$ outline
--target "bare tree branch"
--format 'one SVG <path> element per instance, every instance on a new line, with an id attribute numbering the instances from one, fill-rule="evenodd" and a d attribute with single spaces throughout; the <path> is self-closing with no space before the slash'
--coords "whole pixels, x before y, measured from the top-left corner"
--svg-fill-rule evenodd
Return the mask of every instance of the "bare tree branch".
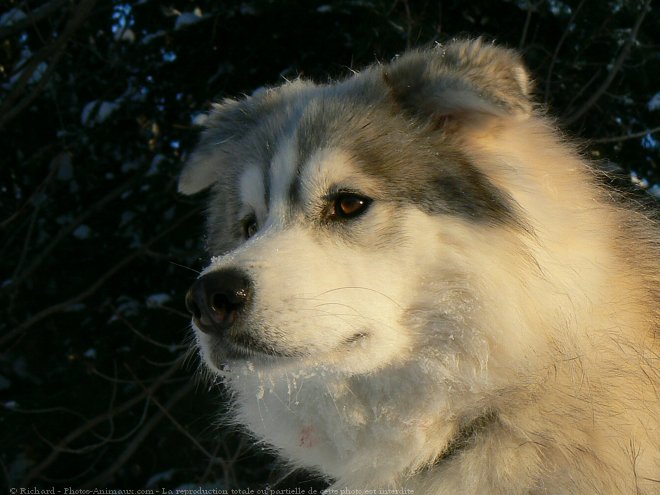
<path id="1" fill-rule="evenodd" d="M 51 1 L 30 12 L 29 16 L 22 20 L 5 27 L 0 27 L 0 40 L 4 39 L 19 33 L 30 26 L 35 24 L 54 13 L 60 10 L 67 5 L 72 3 L 71 0 L 51 0 Z"/>
<path id="2" fill-rule="evenodd" d="M 59 303 L 49 306 L 36 314 L 26 321 L 0 337 L 0 345 L 5 345 L 18 336 L 27 329 L 46 318 L 54 314 L 64 311 L 72 305 L 78 303 L 94 294 L 105 282 L 130 263 L 143 254 L 144 250 L 159 240 L 168 235 L 181 224 L 193 216 L 198 214 L 201 208 L 190 211 L 180 218 L 167 229 L 163 230 L 156 236 L 145 243 L 139 248 L 121 260 L 96 279 L 96 282 L 83 291 Z"/>
<path id="3" fill-rule="evenodd" d="M 67 238 L 72 231 L 80 225 L 95 212 L 117 197 L 140 179 L 137 175 L 118 186 L 89 207 L 82 213 L 59 231 L 49 244 L 38 254 L 26 269 L 21 272 L 15 274 L 15 278 L 12 283 L 2 289 L 1 292 L 13 291 L 31 277 L 33 273 L 44 261 L 48 260 L 52 252 L 61 242 Z"/>
<path id="4" fill-rule="evenodd" d="M 579 12 L 582 8 L 586 0 L 581 0 L 581 1 L 573 12 L 573 13 L 566 26 L 556 46 L 551 59 L 546 77 L 546 84 L 544 98 L 544 102 L 547 104 L 550 94 L 550 90 L 553 72 L 556 61 L 557 61 L 559 52 L 570 31 L 571 27 L 575 21 Z"/>
<path id="5" fill-rule="evenodd" d="M 23 247 L 21 251 L 21 255 L 16 263 L 16 267 L 13 276 L 15 276 L 18 271 L 20 271 L 26 259 L 29 248 L 30 242 L 34 233 L 34 229 L 39 213 L 40 208 L 38 204 L 32 213 L 25 238 L 23 242 Z"/>
<path id="6" fill-rule="evenodd" d="M 526 17 L 521 36 L 519 43 L 519 49 L 522 49 L 525 45 L 531 19 L 532 15 L 537 9 L 545 0 L 540 0 L 535 3 L 533 3 L 529 0 L 526 3 Z"/>
<path id="7" fill-rule="evenodd" d="M 184 436 L 204 455 L 209 459 L 209 469 L 211 465 L 219 464 L 222 468 L 225 479 L 225 483 L 228 484 L 232 477 L 232 466 L 236 461 L 243 444 L 242 443 L 232 457 L 230 457 L 225 444 L 224 446 L 228 459 L 223 458 L 216 455 L 217 449 L 213 453 L 209 451 L 176 420 L 170 412 L 168 407 L 161 405 L 159 401 L 154 397 L 150 395 L 150 399 L 165 415 L 180 433 Z M 137 376 L 129 369 L 133 375 L 136 382 L 142 387 L 141 383 Z"/>
<path id="8" fill-rule="evenodd" d="M 643 137 L 647 135 L 654 134 L 660 132 L 660 126 L 650 129 L 631 134 L 611 137 L 600 138 L 590 139 L 590 143 L 606 143 L 619 142 L 633 139 L 637 139 Z"/>
<path id="9" fill-rule="evenodd" d="M 146 439 L 151 432 L 166 415 L 165 411 L 167 411 L 173 407 L 193 390 L 194 386 L 193 382 L 188 382 L 186 385 L 177 390 L 175 394 L 166 402 L 164 407 L 157 412 L 146 422 L 135 436 L 131 442 L 126 445 L 122 453 L 114 463 L 97 476 L 82 485 L 81 489 L 89 489 L 105 485 L 110 478 L 131 458 Z"/>
<path id="10" fill-rule="evenodd" d="M 607 76 L 601 85 L 581 107 L 571 115 L 563 119 L 565 125 L 570 125 L 584 115 L 601 97 L 607 90 L 613 81 L 616 75 L 621 69 L 630 52 L 633 45 L 636 41 L 639 30 L 646 15 L 650 10 L 650 6 L 651 0 L 646 1 L 631 31 L 630 36 L 614 62 Z"/>
<path id="11" fill-rule="evenodd" d="M 86 18 L 90 15 L 97 0 L 82 0 L 75 8 L 73 15 L 67 24 L 61 36 L 52 41 L 31 59 L 0 108 L 0 129 L 4 128 L 9 122 L 30 106 L 35 99 L 40 95 L 61 58 L 64 54 L 66 46 L 69 40 L 82 25 Z M 46 61 L 51 57 L 46 70 L 30 93 L 23 97 L 27 85 L 38 66 Z"/>
<path id="12" fill-rule="evenodd" d="M 62 161 L 57 159 L 60 157 L 54 159 L 51 163 L 54 163 L 46 176 L 19 208 L 14 211 L 10 216 L 0 222 L 0 229 L 4 229 L 7 227 L 21 215 L 23 211 L 33 204 L 37 196 L 43 192 L 51 181 L 60 167 Z M 43 149 L 36 153 L 39 154 L 43 153 Z M 51 148 L 49 145 L 47 149 Z"/>
<path id="13" fill-rule="evenodd" d="M 34 482 L 49 466 L 53 464 L 72 442 L 90 431 L 98 425 L 104 422 L 111 420 L 116 416 L 130 409 L 147 397 L 147 393 L 143 390 L 142 392 L 118 406 L 108 411 L 93 418 L 71 432 L 59 442 L 47 457 L 41 462 L 32 468 L 21 483 L 21 486 L 32 486 Z M 179 365 L 174 365 L 162 374 L 156 382 L 147 389 L 149 396 L 153 394 L 179 369 Z"/>
<path id="14" fill-rule="evenodd" d="M 147 342 L 154 347 L 155 347 L 167 350 L 172 350 L 172 348 L 179 349 L 184 349 L 188 347 L 187 345 L 174 345 L 161 342 L 155 340 L 146 335 L 141 332 L 124 317 L 117 309 L 118 308 L 112 307 L 114 316 L 122 322 L 127 328 L 141 339 Z M 175 313 L 181 316 L 189 321 L 189 317 L 180 312 Z"/>
<path id="15" fill-rule="evenodd" d="M 210 452 L 193 436 L 172 416 L 167 407 L 163 406 L 152 394 L 149 394 L 148 398 L 157 408 L 161 410 L 164 414 L 181 434 L 190 440 L 191 443 L 205 456 L 209 459 L 215 462 L 220 462 L 223 460 L 215 456 Z M 147 390 L 134 372 L 127 365 L 126 367 L 133 377 L 135 381 L 146 393 Z"/>

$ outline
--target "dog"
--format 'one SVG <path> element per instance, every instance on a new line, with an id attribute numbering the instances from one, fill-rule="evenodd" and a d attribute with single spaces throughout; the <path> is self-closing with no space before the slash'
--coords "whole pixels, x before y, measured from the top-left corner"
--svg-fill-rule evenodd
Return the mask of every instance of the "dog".
<path id="1" fill-rule="evenodd" d="M 326 493 L 499 494 L 660 494 L 660 430 L 659 426 L 660 232 L 652 211 L 614 191 L 595 165 L 587 163 L 534 103 L 529 73 L 518 53 L 474 38 L 407 52 L 387 64 L 376 64 L 341 81 L 321 85 L 298 79 L 237 100 L 227 98 L 211 110 L 200 142 L 181 173 L 178 190 L 187 195 L 209 189 L 207 245 L 212 259 L 186 295 L 198 350 L 212 378 L 221 380 L 231 392 L 235 422 L 245 426 L 258 442 L 273 447 L 290 466 L 317 472 L 333 483 Z"/>

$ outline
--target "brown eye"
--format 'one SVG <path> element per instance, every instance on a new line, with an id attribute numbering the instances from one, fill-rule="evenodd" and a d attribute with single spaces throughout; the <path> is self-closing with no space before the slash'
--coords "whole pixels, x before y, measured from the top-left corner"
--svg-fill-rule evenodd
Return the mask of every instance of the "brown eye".
<path id="1" fill-rule="evenodd" d="M 352 219 L 364 213 L 370 205 L 372 200 L 366 197 L 351 193 L 338 193 L 334 199 L 333 205 L 333 209 L 331 214 L 331 218 L 340 219 Z"/>
<path id="2" fill-rule="evenodd" d="M 256 218 L 254 216 L 250 216 L 243 221 L 243 235 L 246 240 L 252 237 L 256 234 L 258 230 L 258 226 Z"/>

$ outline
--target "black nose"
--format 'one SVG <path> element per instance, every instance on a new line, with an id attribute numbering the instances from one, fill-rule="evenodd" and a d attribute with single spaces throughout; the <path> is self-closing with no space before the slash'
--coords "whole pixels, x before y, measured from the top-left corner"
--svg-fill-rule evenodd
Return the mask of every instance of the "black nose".
<path id="1" fill-rule="evenodd" d="M 188 311 L 193 315 L 195 323 L 203 332 L 211 334 L 218 334 L 230 328 L 239 318 L 244 311 L 251 297 L 251 284 L 249 279 L 243 272 L 233 269 L 225 269 L 206 274 L 195 282 L 189 290 L 185 300 Z"/>

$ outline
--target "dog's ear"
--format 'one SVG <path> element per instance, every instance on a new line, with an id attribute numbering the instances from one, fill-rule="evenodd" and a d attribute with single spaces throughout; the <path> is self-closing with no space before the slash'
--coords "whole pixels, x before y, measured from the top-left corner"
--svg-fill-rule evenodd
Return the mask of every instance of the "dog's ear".
<path id="1" fill-rule="evenodd" d="M 532 106 L 529 96 L 531 85 L 527 71 L 519 54 L 515 51 L 487 44 L 479 39 L 467 41 L 456 41 L 425 50 L 418 50 L 404 54 L 383 69 L 383 77 L 397 104 L 410 114 L 418 118 L 429 119 L 440 126 L 452 118 L 487 117 L 511 117 L 523 119 L 531 114 Z"/>
<path id="2" fill-rule="evenodd" d="M 179 178 L 178 185 L 179 192 L 186 195 L 194 194 L 210 187 L 217 179 L 222 167 L 226 145 L 236 140 L 251 126 L 255 125 L 253 114 L 250 110 L 251 104 L 251 97 L 244 100 L 227 99 L 218 104 L 214 105 L 206 120 L 199 144 L 186 163 Z"/>

